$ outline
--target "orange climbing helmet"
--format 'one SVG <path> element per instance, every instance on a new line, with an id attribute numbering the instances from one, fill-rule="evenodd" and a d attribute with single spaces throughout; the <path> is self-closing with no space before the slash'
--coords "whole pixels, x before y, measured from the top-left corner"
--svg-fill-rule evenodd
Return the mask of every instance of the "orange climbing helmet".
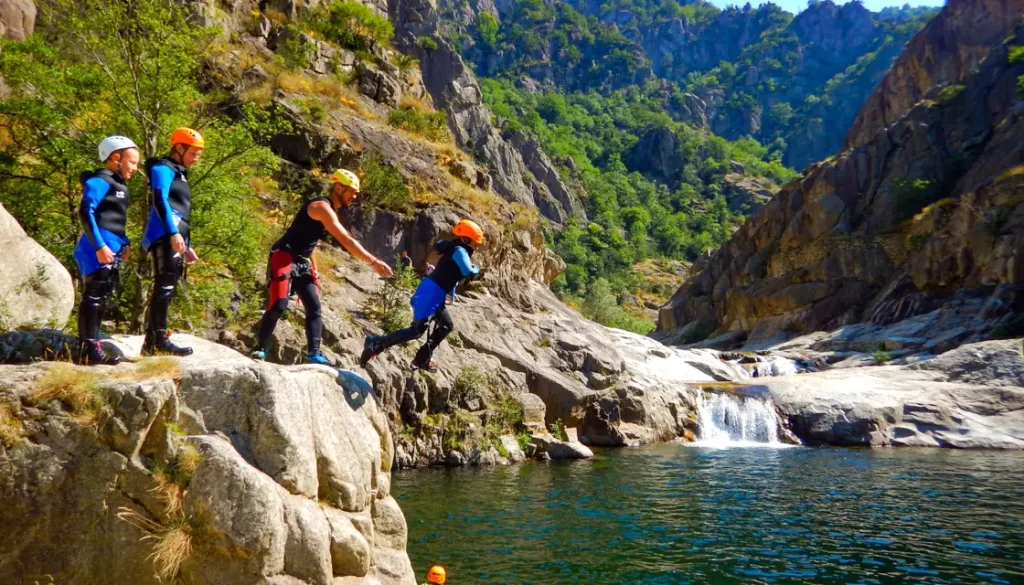
<path id="1" fill-rule="evenodd" d="M 198 131 L 185 127 L 174 129 L 169 140 L 171 146 L 181 144 L 199 149 L 205 149 L 205 141 Z"/>
<path id="2" fill-rule="evenodd" d="M 466 219 L 461 219 L 454 227 L 452 231 L 453 235 L 466 238 L 476 245 L 480 245 L 484 239 L 484 235 L 480 226 L 472 220 Z"/>
<path id="3" fill-rule="evenodd" d="M 443 567 L 436 565 L 429 570 L 427 577 L 427 582 L 430 583 L 440 585 L 444 585 L 446 578 L 446 573 Z"/>

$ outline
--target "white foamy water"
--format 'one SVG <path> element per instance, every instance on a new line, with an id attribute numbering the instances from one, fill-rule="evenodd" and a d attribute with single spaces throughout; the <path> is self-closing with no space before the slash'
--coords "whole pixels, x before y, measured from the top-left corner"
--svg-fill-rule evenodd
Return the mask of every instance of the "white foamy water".
<path id="1" fill-rule="evenodd" d="M 750 446 L 763 447 L 786 447 L 791 446 L 778 440 L 778 418 L 774 408 L 769 400 L 750 397 L 740 397 L 725 393 L 702 393 L 698 394 L 697 407 L 698 421 L 697 446 L 718 447 Z"/>

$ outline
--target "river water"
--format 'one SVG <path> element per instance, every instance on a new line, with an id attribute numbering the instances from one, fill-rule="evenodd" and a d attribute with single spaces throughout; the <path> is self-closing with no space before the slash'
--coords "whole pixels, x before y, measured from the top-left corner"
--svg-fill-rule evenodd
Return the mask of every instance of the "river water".
<path id="1" fill-rule="evenodd" d="M 484 469 L 428 469 L 395 473 L 392 487 L 410 524 L 409 551 L 420 582 L 432 562 L 447 566 L 450 585 L 489 583 L 535 585 L 592 584 L 876 583 L 1024 583 L 1024 453 L 909 449 L 830 449 L 749 447 L 715 448 L 665 445 L 638 449 L 601 450 L 594 461 L 563 463 L 529 462 L 515 466 Z"/>

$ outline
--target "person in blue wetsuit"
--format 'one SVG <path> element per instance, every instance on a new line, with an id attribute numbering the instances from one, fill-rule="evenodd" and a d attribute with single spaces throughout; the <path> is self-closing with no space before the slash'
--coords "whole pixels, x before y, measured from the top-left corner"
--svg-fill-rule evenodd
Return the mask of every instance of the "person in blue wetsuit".
<path id="1" fill-rule="evenodd" d="M 150 185 L 151 207 L 142 242 L 143 248 L 153 256 L 154 280 L 142 353 L 146 355 L 165 354 L 183 356 L 192 355 L 192 348 L 178 346 L 172 343 L 167 332 L 168 311 L 186 263 L 191 264 L 198 259 L 194 250 L 189 246 L 191 209 L 191 191 L 187 180 L 188 169 L 197 163 L 205 146 L 204 138 L 195 130 L 188 128 L 178 128 L 172 132 L 170 140 L 171 152 L 163 158 L 146 160 L 146 168 Z"/>
<path id="2" fill-rule="evenodd" d="M 409 327 L 381 337 L 370 336 L 365 339 L 360 364 L 364 367 L 374 357 L 391 347 L 420 338 L 428 329 L 430 320 L 435 320 L 435 327 L 424 344 L 417 353 L 412 364 L 413 368 L 435 371 L 435 366 L 431 359 L 433 353 L 454 328 L 452 318 L 446 307 L 446 296 L 450 294 L 454 297 L 456 288 L 461 281 L 477 277 L 480 273 L 480 267 L 471 263 L 473 252 L 483 241 L 483 233 L 479 225 L 470 220 L 464 219 L 456 224 L 452 231 L 454 238 L 450 240 L 439 240 L 434 248 L 441 256 L 436 266 L 420 283 L 410 301 L 413 309 L 413 322 Z"/>
<path id="3" fill-rule="evenodd" d="M 77 243 L 73 253 L 83 281 L 81 303 L 79 307 L 78 324 L 79 348 L 77 362 L 86 365 L 118 365 L 118 357 L 106 355 L 99 342 L 99 328 L 116 281 L 119 262 L 128 258 L 130 248 L 126 230 L 129 193 L 125 183 L 137 170 L 140 158 L 138 146 L 125 136 L 110 136 L 100 143 L 98 149 L 99 157 L 104 165 L 103 169 L 83 173 L 80 178 L 83 188 L 83 194 L 78 213 L 83 232 Z"/>

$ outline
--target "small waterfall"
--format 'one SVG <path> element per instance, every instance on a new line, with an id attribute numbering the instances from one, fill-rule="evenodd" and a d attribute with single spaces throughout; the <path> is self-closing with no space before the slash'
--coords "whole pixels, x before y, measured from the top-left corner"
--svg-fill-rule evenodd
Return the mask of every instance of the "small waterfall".
<path id="1" fill-rule="evenodd" d="M 769 400 L 751 397 L 742 397 L 724 393 L 710 393 L 700 392 L 697 401 L 698 429 L 698 444 L 709 446 L 741 446 L 745 445 L 772 446 L 786 446 L 778 440 L 778 419 L 773 406 Z"/>

